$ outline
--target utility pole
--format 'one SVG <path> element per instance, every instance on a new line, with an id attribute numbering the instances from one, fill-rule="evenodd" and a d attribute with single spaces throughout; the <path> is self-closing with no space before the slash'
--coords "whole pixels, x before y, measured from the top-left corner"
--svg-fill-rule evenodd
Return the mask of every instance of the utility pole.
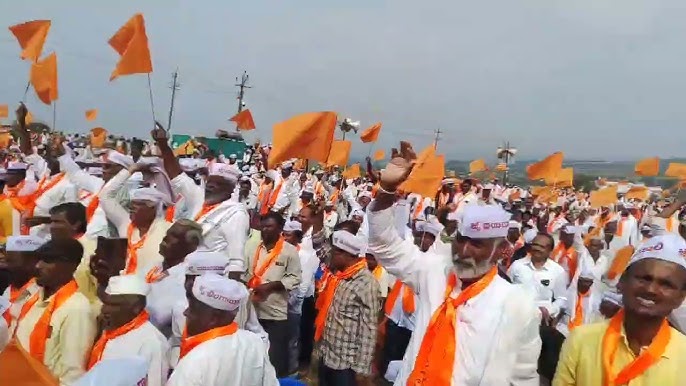
<path id="1" fill-rule="evenodd" d="M 179 90 L 181 85 L 178 82 L 178 67 L 172 75 L 172 81 L 169 86 L 172 90 L 170 108 L 168 117 L 167 132 L 170 133 L 171 129 L 173 113 L 174 108 L 175 96 L 176 91 Z"/>
<path id="2" fill-rule="evenodd" d="M 437 150 L 437 146 L 440 139 L 441 139 L 440 134 L 443 132 L 439 129 L 441 128 L 439 128 L 434 131 L 435 136 L 434 141 L 434 149 Z"/>
<path id="3" fill-rule="evenodd" d="M 517 149 L 510 145 L 509 141 L 505 142 L 503 147 L 497 147 L 497 158 L 503 161 L 505 168 L 503 172 L 503 185 L 507 184 L 508 179 L 509 175 L 509 165 L 512 157 L 514 157 L 517 153 Z"/>
<path id="4" fill-rule="evenodd" d="M 239 113 L 242 111 L 244 94 L 245 89 L 252 88 L 252 87 L 247 85 L 247 83 L 249 79 L 249 77 L 246 71 L 245 70 L 241 77 L 240 83 L 238 83 L 239 81 L 238 77 L 236 77 L 236 82 L 238 82 L 234 86 L 239 87 L 238 100 L 238 108 L 237 112 Z"/>

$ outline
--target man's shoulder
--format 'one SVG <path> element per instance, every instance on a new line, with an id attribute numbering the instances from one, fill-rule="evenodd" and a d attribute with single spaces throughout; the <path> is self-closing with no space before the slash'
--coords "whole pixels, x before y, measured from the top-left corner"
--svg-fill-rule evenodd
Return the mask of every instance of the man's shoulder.
<path id="1" fill-rule="evenodd" d="M 66 300 L 60 308 L 64 310 L 67 314 L 80 313 L 91 313 L 92 307 L 90 302 L 86 296 L 80 292 L 75 292 Z"/>
<path id="2" fill-rule="evenodd" d="M 599 341 L 603 338 L 605 331 L 607 330 L 609 321 L 602 321 L 595 323 L 587 324 L 576 327 L 570 334 L 568 338 L 571 342 L 581 341 L 585 344 L 592 344 L 592 342 Z"/>

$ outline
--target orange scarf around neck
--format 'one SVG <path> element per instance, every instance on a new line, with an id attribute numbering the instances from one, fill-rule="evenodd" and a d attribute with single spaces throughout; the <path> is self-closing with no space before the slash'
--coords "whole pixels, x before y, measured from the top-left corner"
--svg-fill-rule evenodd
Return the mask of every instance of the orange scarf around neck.
<path id="1" fill-rule="evenodd" d="M 149 320 L 148 312 L 144 310 L 130 321 L 114 330 L 104 331 L 101 336 L 95 344 L 91 352 L 90 358 L 86 369 L 89 370 L 102 359 L 103 354 L 107 344 L 110 340 L 114 339 L 127 333 L 134 330 L 142 325 Z"/>
<path id="2" fill-rule="evenodd" d="M 231 324 L 211 329 L 197 335 L 182 338 L 180 349 L 180 352 L 179 361 L 192 350 L 200 344 L 213 339 L 234 334 L 238 330 L 238 326 L 236 322 L 232 322 Z M 188 333 L 184 330 L 184 337 Z"/>
<path id="3" fill-rule="evenodd" d="M 254 255 L 252 268 L 253 276 L 247 283 L 248 287 L 252 289 L 262 284 L 262 277 L 266 272 L 275 262 L 282 250 L 285 242 L 285 238 L 280 237 L 272 249 L 268 254 L 263 264 L 258 269 L 258 262 L 262 248 L 265 248 L 263 243 L 260 243 L 256 250 Z"/>
<path id="4" fill-rule="evenodd" d="M 577 296 L 574 314 L 574 317 L 569 320 L 568 326 L 570 332 L 575 328 L 583 324 L 584 315 L 583 314 L 583 307 L 582 302 L 584 298 L 588 297 L 590 293 L 590 289 L 584 293 L 577 292 Z"/>
<path id="5" fill-rule="evenodd" d="M 561 241 L 556 247 L 551 256 L 553 260 L 565 268 L 568 273 L 568 278 L 569 282 L 571 282 L 576 272 L 578 265 L 578 254 L 573 245 L 567 249 Z"/>
<path id="6" fill-rule="evenodd" d="M 497 267 L 493 267 L 490 271 L 479 280 L 461 291 L 456 299 L 452 299 L 450 295 L 457 284 L 457 279 L 454 273 L 449 276 L 446 289 L 445 300 L 441 306 L 434 312 L 422 341 L 414 367 L 408 379 L 407 385 L 424 385 L 428 386 L 451 385 L 454 367 L 456 339 L 456 320 L 458 308 L 474 297 L 478 295 L 491 284 L 497 274 Z"/>
<path id="7" fill-rule="evenodd" d="M 652 366 L 659 361 L 669 343 L 671 336 L 671 329 L 666 319 L 664 319 L 659 329 L 657 334 L 647 349 L 643 350 L 634 360 L 623 368 L 615 375 L 613 367 L 616 352 L 620 343 L 623 339 L 621 335 L 625 315 L 623 308 L 611 319 L 602 341 L 602 361 L 604 377 L 603 378 L 603 386 L 618 386 L 627 384 L 644 373 Z"/>
<path id="8" fill-rule="evenodd" d="M 379 265 L 377 265 L 377 266 L 372 272 L 373 275 L 377 281 L 381 279 L 383 271 L 383 268 Z"/>
<path id="9" fill-rule="evenodd" d="M 363 269 L 367 269 L 367 264 L 365 259 L 360 259 L 358 262 L 349 267 L 345 271 L 333 273 L 327 280 L 326 286 L 316 301 L 316 308 L 318 312 L 315 322 L 315 341 L 319 341 L 322 337 L 328 312 L 334 300 L 336 290 L 341 281 L 350 279 Z"/>
<path id="10" fill-rule="evenodd" d="M 197 222 L 198 220 L 206 215 L 211 211 L 221 204 L 222 203 L 219 203 L 215 204 L 203 204 L 201 211 L 197 214 L 194 220 L 195 221 Z"/>
<path id="11" fill-rule="evenodd" d="M 127 246 L 128 258 L 126 263 L 125 274 L 134 274 L 138 267 L 138 250 L 143 247 L 143 246 L 146 241 L 147 237 L 151 230 L 149 229 L 145 234 L 141 235 L 139 241 L 133 244 L 132 240 L 133 232 L 135 228 L 132 222 L 128 225 L 127 236 Z"/>
<path id="12" fill-rule="evenodd" d="M 47 339 L 49 339 L 52 333 L 52 327 L 50 324 L 52 313 L 60 307 L 74 294 L 78 291 L 78 284 L 73 280 L 60 288 L 50 299 L 47 307 L 36 323 L 33 330 L 30 335 L 29 349 L 30 355 L 43 363 Z M 22 307 L 18 320 L 20 322 L 29 311 L 36 303 L 43 292 L 39 291 L 32 296 Z"/>
<path id="13" fill-rule="evenodd" d="M 384 311 L 386 315 L 390 315 L 394 307 L 396 301 L 402 290 L 402 305 L 403 311 L 407 314 L 411 314 L 415 311 L 415 307 L 414 294 L 412 290 L 409 286 L 403 284 L 400 280 L 396 280 L 396 281 L 390 293 L 389 294 L 384 307 Z"/>

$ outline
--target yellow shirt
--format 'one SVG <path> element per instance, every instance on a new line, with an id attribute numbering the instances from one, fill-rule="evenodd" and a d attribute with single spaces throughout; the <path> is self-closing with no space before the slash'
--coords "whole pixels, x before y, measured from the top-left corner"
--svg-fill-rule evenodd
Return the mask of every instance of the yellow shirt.
<path id="1" fill-rule="evenodd" d="M 58 308 L 52 314 L 50 324 L 52 330 L 46 342 L 45 350 L 44 363 L 49 370 L 59 379 L 61 385 L 69 385 L 81 377 L 86 371 L 86 366 L 96 333 L 96 323 L 91 311 L 91 305 L 83 294 L 77 292 L 71 296 Z M 39 293 L 40 298 L 31 308 L 18 324 L 16 331 L 16 337 L 23 348 L 28 348 L 30 343 L 30 337 L 35 325 L 49 304 L 49 299 L 42 301 L 42 288 Z"/>
<path id="2" fill-rule="evenodd" d="M 575 328 L 562 347 L 559 362 L 552 386 L 603 386 L 602 347 L 602 340 L 609 323 L 605 322 L 586 325 Z M 627 386 L 671 386 L 684 385 L 684 377 L 678 373 L 686 364 L 686 337 L 672 327 L 670 341 L 661 359 L 640 376 L 631 381 Z M 620 370 L 633 361 L 636 357 L 629 348 L 623 328 L 622 337 L 615 356 L 613 371 L 616 375 Z"/>

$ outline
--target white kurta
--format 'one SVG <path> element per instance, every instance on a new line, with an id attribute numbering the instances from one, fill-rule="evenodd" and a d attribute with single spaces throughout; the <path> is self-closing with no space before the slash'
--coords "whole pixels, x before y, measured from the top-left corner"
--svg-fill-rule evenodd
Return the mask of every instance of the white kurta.
<path id="1" fill-rule="evenodd" d="M 84 190 L 92 194 L 82 204 L 88 205 L 93 198 L 98 194 L 105 183 L 103 179 L 93 176 L 82 170 L 74 160 L 67 154 L 58 158 L 61 170 L 65 172 L 68 179 L 79 189 Z M 105 213 L 99 206 L 88 225 L 86 234 L 94 238 L 100 236 L 109 237 L 109 227 Z"/>
<path id="2" fill-rule="evenodd" d="M 148 371 L 147 386 L 164 386 L 167 380 L 169 369 L 169 346 L 166 339 L 149 321 L 139 327 L 107 342 L 101 358 L 101 360 L 139 356 L 145 358 L 148 362 Z"/>
<path id="3" fill-rule="evenodd" d="M 249 229 L 249 217 L 243 204 L 230 200 L 225 201 L 202 217 L 195 219 L 201 211 L 204 203 L 204 189 L 196 184 L 187 174 L 183 173 L 177 176 L 171 181 L 174 194 L 179 194 L 184 197 L 187 210 L 185 216 L 189 219 L 198 222 L 203 228 L 203 248 L 215 252 L 223 252 L 228 256 L 228 271 L 244 272 L 244 248 Z"/>
<path id="4" fill-rule="evenodd" d="M 184 286 L 187 263 L 183 262 L 171 268 L 167 271 L 168 275 L 150 285 L 150 291 L 147 297 L 147 304 L 146 308 L 149 314 L 151 323 L 160 330 L 165 337 L 169 338 L 172 334 L 172 310 L 174 305 L 181 299 L 185 298 L 186 294 Z"/>
<path id="5" fill-rule="evenodd" d="M 482 293 L 468 301 L 457 310 L 454 370 L 452 374 L 452 386 L 478 385 L 487 386 L 539 386 L 537 367 L 541 346 L 539 333 L 540 317 L 531 295 L 519 286 L 511 284 L 497 275 L 492 282 Z M 445 300 L 444 296 L 448 275 L 454 268 L 450 263 L 438 264 L 447 261 L 437 256 L 435 264 L 427 264 L 418 258 L 408 243 L 402 243 L 394 226 L 393 208 L 369 213 L 370 229 L 369 247 L 381 264 L 392 274 L 415 289 L 418 296 L 416 307 L 416 327 L 408 346 L 400 372 L 394 384 L 398 386 L 405 385 L 413 368 L 432 315 Z M 451 297 L 457 296 L 455 290 Z"/>
<path id="6" fill-rule="evenodd" d="M 40 287 L 33 281 L 17 298 L 14 302 L 10 304 L 9 312 L 11 317 L 10 328 L 10 333 L 12 333 L 16 327 L 16 321 L 20 313 L 23 306 L 28 299 L 34 294 L 40 290 Z M 5 291 L 1 298 L 9 302 L 10 296 L 10 287 L 8 286 Z"/>
<path id="7" fill-rule="evenodd" d="M 594 283 L 587 296 L 582 298 L 582 302 L 583 316 L 582 325 L 593 323 L 597 318 L 599 311 L 599 306 L 602 299 L 602 293 L 600 293 Z M 570 333 L 568 323 L 576 317 L 576 306 L 578 298 L 578 291 L 576 287 L 573 286 L 568 289 L 567 300 L 565 307 L 565 312 L 555 328 L 565 336 L 566 336 Z"/>
<path id="8" fill-rule="evenodd" d="M 61 384 L 69 385 L 82 376 L 85 372 L 86 363 L 89 358 L 96 332 L 96 324 L 95 317 L 91 311 L 91 306 L 87 298 L 81 292 L 76 292 L 71 296 L 58 308 L 53 313 L 50 321 L 51 331 L 50 337 L 46 340 L 44 363 L 49 370 L 58 378 Z M 21 346 L 27 350 L 30 346 L 30 337 L 34 327 L 50 303 L 42 300 L 42 291 L 39 299 L 18 324 L 16 331 L 16 337 Z"/>
<path id="9" fill-rule="evenodd" d="M 129 211 L 123 208 L 117 200 L 115 196 L 117 192 L 130 175 L 129 171 L 124 169 L 111 179 L 99 194 L 100 200 L 100 205 L 105 212 L 109 220 L 115 225 L 120 238 L 127 238 L 128 228 L 131 223 Z M 157 265 L 161 265 L 163 258 L 159 252 L 159 246 L 167 231 L 173 225 L 168 222 L 162 217 L 159 217 L 154 220 L 145 236 L 145 241 L 142 246 L 137 251 L 137 267 L 134 274 L 144 276 L 148 273 L 150 269 Z M 134 228 L 131 238 L 130 243 L 135 244 L 142 238 L 139 229 Z"/>
<path id="10" fill-rule="evenodd" d="M 244 330 L 238 330 L 234 334 L 217 338 L 201 343 L 179 361 L 166 386 L 275 386 L 279 384 L 273 367 L 270 362 L 264 346 L 259 336 Z"/>
<path id="11" fill-rule="evenodd" d="M 60 204 L 68 202 L 78 202 L 78 190 L 65 175 L 59 182 L 39 196 L 35 201 L 36 206 L 33 213 L 34 217 L 50 217 L 49 212 L 51 208 Z M 38 225 L 30 228 L 30 234 L 43 238 L 47 238 L 50 234 L 48 225 Z M 58 176 L 53 176 L 47 178 L 44 184 L 48 184 Z"/>
<path id="12" fill-rule="evenodd" d="M 564 307 L 567 301 L 566 297 L 567 293 L 568 275 L 562 266 L 550 259 L 547 259 L 543 266 L 537 269 L 533 264 L 530 257 L 526 256 L 524 258 L 514 261 L 509 268 L 507 273 L 514 284 L 521 284 L 532 293 L 535 299 L 537 307 L 543 307 L 549 311 L 551 317 L 556 317 Z"/>

